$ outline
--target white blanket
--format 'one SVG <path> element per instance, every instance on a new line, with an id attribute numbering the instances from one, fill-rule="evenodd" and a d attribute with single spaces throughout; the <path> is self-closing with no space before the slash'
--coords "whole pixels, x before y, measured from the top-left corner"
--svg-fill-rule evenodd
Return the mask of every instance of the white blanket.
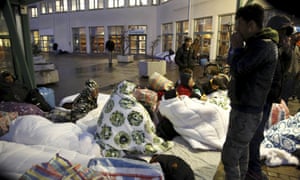
<path id="1" fill-rule="evenodd" d="M 24 144 L 29 145 L 44 145 L 71 150 L 84 154 L 88 155 L 101 156 L 100 152 L 100 148 L 97 143 L 93 139 L 93 135 L 83 130 L 75 124 L 71 123 L 54 123 L 47 119 L 41 116 L 35 115 L 28 115 L 24 116 L 20 116 L 15 119 L 10 126 L 9 132 L 0 138 L 2 140 Z"/>
<path id="2" fill-rule="evenodd" d="M 216 149 L 221 150 L 226 137 L 229 119 L 229 110 L 226 110 L 215 104 L 208 102 L 201 101 L 197 99 L 187 97 L 186 95 L 166 100 L 162 100 L 159 105 L 159 109 L 160 113 L 171 121 L 176 131 L 195 149 L 212 150 Z"/>
<path id="3" fill-rule="evenodd" d="M 1 176 L 11 180 L 18 179 L 26 171 L 36 164 L 39 164 L 43 162 L 48 162 L 52 158 L 58 153 L 70 161 L 75 164 L 80 164 L 86 167 L 90 159 L 95 156 L 91 156 L 82 154 L 72 151 L 57 147 L 53 147 L 41 145 L 27 145 L 4 141 L 0 141 L 0 174 Z"/>

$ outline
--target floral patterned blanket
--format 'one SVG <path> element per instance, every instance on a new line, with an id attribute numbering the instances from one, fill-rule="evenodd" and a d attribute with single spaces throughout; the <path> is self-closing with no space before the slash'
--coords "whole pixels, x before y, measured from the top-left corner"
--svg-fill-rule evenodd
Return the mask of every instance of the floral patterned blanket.
<path id="1" fill-rule="evenodd" d="M 149 114 L 143 105 L 137 101 L 133 94 L 137 85 L 133 83 L 125 80 L 118 84 L 112 93 L 109 99 L 103 108 L 97 123 L 97 128 L 95 137 L 101 148 L 103 156 L 110 157 L 121 157 L 127 154 L 138 154 L 151 155 L 157 153 L 161 153 L 166 151 L 172 147 L 173 143 L 164 140 L 155 134 L 155 126 Z"/>

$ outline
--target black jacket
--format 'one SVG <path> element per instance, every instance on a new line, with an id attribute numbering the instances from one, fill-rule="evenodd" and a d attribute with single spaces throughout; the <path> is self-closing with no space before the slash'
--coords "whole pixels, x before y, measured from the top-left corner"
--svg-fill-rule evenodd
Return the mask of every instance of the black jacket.
<path id="1" fill-rule="evenodd" d="M 108 40 L 106 43 L 105 48 L 109 51 L 114 51 L 115 47 L 115 43 L 111 40 Z"/>
<path id="2" fill-rule="evenodd" d="M 283 82 L 284 82 L 287 75 L 288 70 L 291 63 L 292 57 L 292 48 L 283 50 L 280 46 L 279 48 L 279 56 L 277 66 L 274 75 L 271 88 L 268 96 L 267 101 L 269 103 L 280 103 L 282 98 L 282 94 Z"/>
<path id="3" fill-rule="evenodd" d="M 183 44 L 176 52 L 175 58 L 175 62 L 178 66 L 180 71 L 184 69 L 187 68 L 193 69 L 194 67 L 193 51 L 191 47 L 188 49 L 187 49 L 185 44 Z"/>
<path id="4" fill-rule="evenodd" d="M 269 28 L 266 28 L 261 32 L 252 37 L 247 40 L 245 48 L 233 51 L 229 53 L 228 64 L 229 62 L 230 68 L 231 78 L 228 91 L 231 102 L 231 107 L 243 112 L 253 113 L 257 113 L 262 112 L 265 103 L 270 89 L 274 73 L 276 68 L 278 57 L 278 49 L 277 45 L 278 41 L 278 34 L 276 31 Z"/>

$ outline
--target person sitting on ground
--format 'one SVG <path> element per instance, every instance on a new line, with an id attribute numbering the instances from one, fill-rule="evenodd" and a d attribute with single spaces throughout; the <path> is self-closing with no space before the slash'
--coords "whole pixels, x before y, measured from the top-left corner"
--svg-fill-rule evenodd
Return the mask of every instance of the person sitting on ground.
<path id="1" fill-rule="evenodd" d="M 2 73 L 1 71 L 0 82 L 0 101 L 8 102 L 29 103 L 35 105 L 45 112 L 48 112 L 52 110 L 52 108 L 47 102 L 44 98 L 39 92 L 37 88 L 31 89 L 27 87 L 23 84 L 17 81 L 15 77 L 11 72 L 7 71 L 3 71 Z"/>
<path id="2" fill-rule="evenodd" d="M 226 78 L 226 77 L 219 75 L 215 75 L 210 79 L 209 80 L 209 81 L 201 85 L 202 88 L 204 93 L 207 95 L 212 93 L 220 89 L 221 90 L 225 90 L 227 89 L 227 85 L 228 81 Z"/>
<path id="3" fill-rule="evenodd" d="M 197 86 L 193 78 L 193 72 L 191 69 L 187 68 L 180 72 L 180 79 L 177 85 L 176 89 L 178 93 L 178 95 L 185 95 L 192 98 L 197 98 L 202 100 L 206 100 L 206 96 L 203 92 L 201 88 Z"/>
<path id="4" fill-rule="evenodd" d="M 97 105 L 97 100 L 99 92 L 99 87 L 96 81 L 92 79 L 88 79 L 85 83 L 85 87 L 82 91 L 75 99 L 72 105 L 71 112 L 71 121 L 74 122 L 83 117 L 89 112 L 94 109 L 97 108 L 98 104 Z"/>

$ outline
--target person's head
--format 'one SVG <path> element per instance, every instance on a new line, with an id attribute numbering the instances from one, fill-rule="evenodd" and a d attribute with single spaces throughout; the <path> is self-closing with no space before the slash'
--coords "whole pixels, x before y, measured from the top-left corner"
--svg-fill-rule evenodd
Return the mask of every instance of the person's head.
<path id="1" fill-rule="evenodd" d="M 227 88 L 226 83 L 224 78 L 223 80 L 223 77 L 218 75 L 214 75 L 216 76 L 212 76 L 214 77 L 210 79 L 210 82 L 212 89 L 216 90 L 220 89 L 222 90 L 226 90 Z"/>
<path id="2" fill-rule="evenodd" d="M 91 92 L 91 94 L 94 98 L 98 97 L 99 89 L 99 87 L 96 81 L 92 79 L 88 79 L 85 83 L 86 88 Z"/>
<path id="3" fill-rule="evenodd" d="M 269 27 L 273 29 L 277 30 L 277 31 L 279 35 L 279 44 L 282 45 L 291 39 L 288 38 L 292 35 L 292 34 L 294 31 L 293 23 L 292 22 L 287 16 L 283 15 L 276 15 L 272 17 L 268 20 L 267 27 Z"/>
<path id="4" fill-rule="evenodd" d="M 164 92 L 164 99 L 171 99 L 177 97 L 178 93 L 177 95 L 177 92 L 175 88 L 168 90 Z"/>
<path id="5" fill-rule="evenodd" d="M 189 48 L 191 46 L 192 42 L 192 38 L 190 37 L 185 37 L 184 39 L 184 43 L 187 48 Z"/>
<path id="6" fill-rule="evenodd" d="M 6 83 L 14 83 L 15 82 L 15 78 L 14 78 L 13 74 L 7 71 L 3 71 L 2 73 L 1 71 L 1 79 Z"/>
<path id="7" fill-rule="evenodd" d="M 193 44 L 198 44 L 199 43 L 199 39 L 197 38 L 195 38 L 193 42 Z"/>
<path id="8" fill-rule="evenodd" d="M 189 87 L 193 87 L 195 84 L 193 77 L 193 70 L 192 70 L 188 68 L 184 69 L 180 72 L 180 83 L 184 86 Z"/>
<path id="9" fill-rule="evenodd" d="M 235 29 L 243 38 L 245 40 L 253 36 L 262 30 L 263 26 L 264 14 L 264 10 L 262 6 L 258 4 L 250 4 L 252 5 L 247 5 L 238 9 L 236 13 Z"/>

